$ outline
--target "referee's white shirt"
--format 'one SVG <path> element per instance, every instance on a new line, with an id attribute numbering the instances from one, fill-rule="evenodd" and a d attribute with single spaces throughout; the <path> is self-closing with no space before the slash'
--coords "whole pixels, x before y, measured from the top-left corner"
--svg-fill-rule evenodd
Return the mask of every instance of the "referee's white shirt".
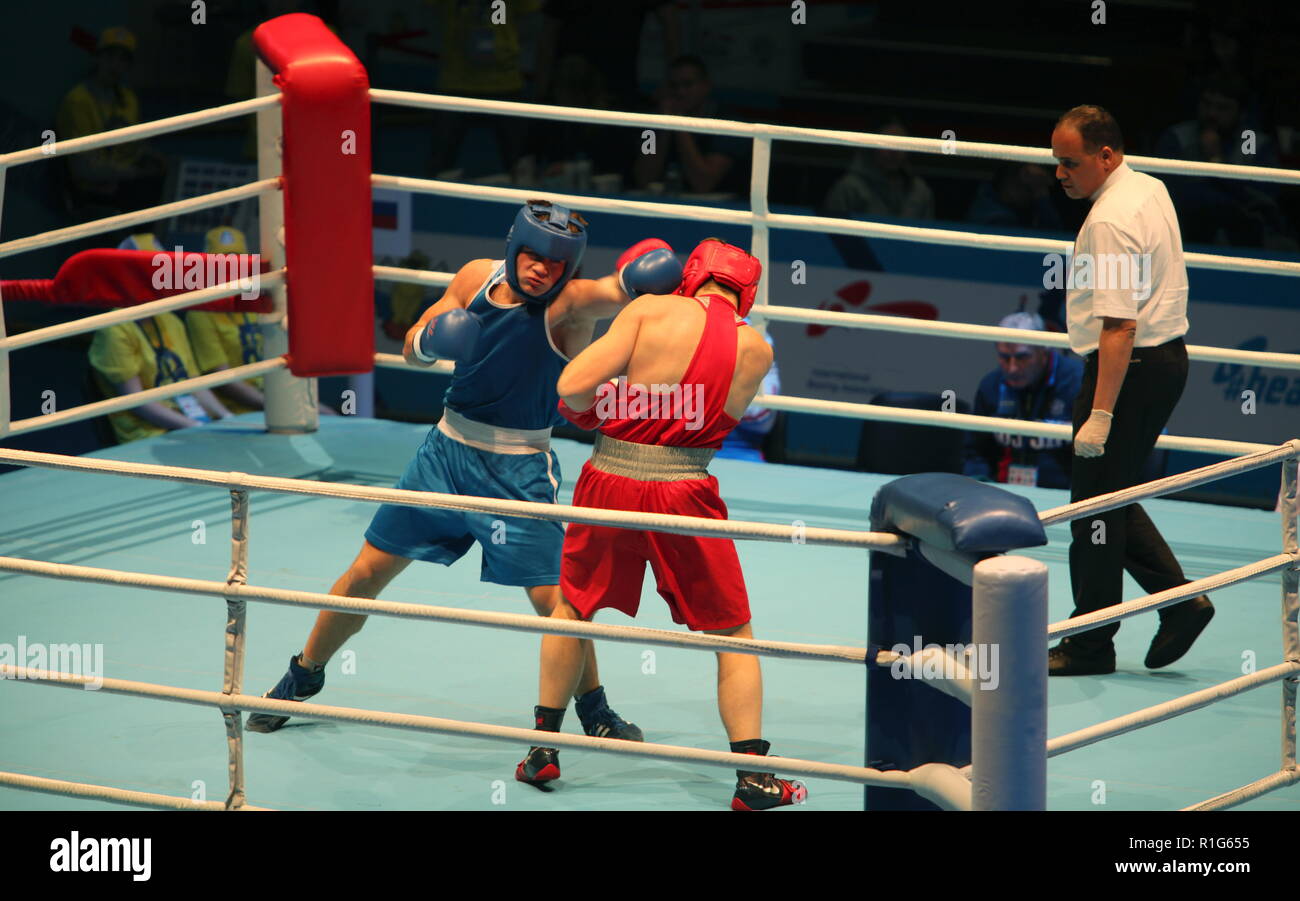
<path id="1" fill-rule="evenodd" d="M 1187 334 L 1188 283 L 1178 220 L 1164 182 L 1121 163 L 1091 197 L 1092 207 L 1076 239 L 1068 273 L 1067 324 L 1071 348 L 1082 356 L 1098 349 L 1103 316 L 1136 320 L 1135 347 L 1155 347 Z M 1091 273 L 1086 275 L 1082 262 L 1091 259 Z"/>

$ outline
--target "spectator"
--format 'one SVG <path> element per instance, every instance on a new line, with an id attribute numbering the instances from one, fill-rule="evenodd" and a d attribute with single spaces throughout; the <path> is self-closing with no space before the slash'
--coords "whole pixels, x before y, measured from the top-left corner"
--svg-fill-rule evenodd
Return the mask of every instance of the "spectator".
<path id="1" fill-rule="evenodd" d="M 1082 378 L 1083 362 L 1059 351 L 1039 346 L 997 343 L 999 366 L 981 380 L 973 406 L 973 414 L 1068 425 Z M 1069 488 L 1072 451 L 1070 440 L 983 432 L 967 434 L 964 452 L 964 475 L 988 481 L 1056 488 Z M 1021 311 L 1002 318 L 998 327 L 1032 330 L 1045 330 L 1041 316 Z"/>
<path id="2" fill-rule="evenodd" d="M 575 55 L 582 59 L 593 72 L 600 73 L 609 96 L 608 108 L 632 111 L 645 109 L 648 104 L 640 89 L 638 70 L 642 33 L 647 17 L 652 14 L 660 22 L 663 45 L 662 60 L 677 59 L 680 45 L 680 28 L 675 5 L 667 0 L 622 0 L 616 4 L 594 0 L 546 0 L 543 6 L 543 26 L 537 54 L 535 94 L 539 102 L 566 104 L 556 89 L 561 76 L 559 65 L 567 57 Z"/>
<path id="3" fill-rule="evenodd" d="M 1227 11 L 1221 8 L 1222 4 L 1205 4 L 1214 7 L 1204 9 L 1195 22 L 1185 28 L 1183 41 L 1187 73 L 1228 72 L 1247 79 L 1258 73 L 1252 32 L 1267 25 L 1266 17 L 1258 17 L 1258 21 L 1251 23 L 1249 14 L 1243 15 L 1244 10 Z M 1197 104 L 1201 78 L 1193 77 L 1185 80 L 1183 92 L 1179 102 L 1179 108 L 1191 108 Z"/>
<path id="4" fill-rule="evenodd" d="M 506 0 L 504 21 L 496 22 L 497 12 L 494 3 L 485 0 L 431 0 L 441 15 L 441 39 L 437 93 L 505 101 L 524 101 L 524 79 L 520 64 L 520 18 L 538 11 L 540 0 Z M 520 156 L 523 134 L 522 125 L 515 117 L 499 115 L 467 117 L 474 115 L 442 111 L 435 116 L 433 172 L 445 178 L 458 168 L 461 146 L 471 124 L 491 126 L 496 137 L 501 164 L 499 171 L 510 171 Z"/>
<path id="5" fill-rule="evenodd" d="M 68 155 L 66 159 L 64 198 L 69 213 L 77 220 L 84 221 L 157 204 L 160 198 L 165 166 L 161 157 L 139 141 Z M 125 82 L 134 58 L 136 39 L 130 31 L 120 26 L 104 29 L 99 37 L 91 76 L 71 89 L 62 99 L 56 117 L 56 141 L 63 141 L 140 123 L 140 106 L 136 94 Z"/>
<path id="6" fill-rule="evenodd" d="M 224 91 L 230 102 L 236 102 L 253 98 L 256 92 L 255 68 L 256 54 L 253 44 L 254 25 L 241 33 L 233 44 Z M 298 11 L 302 3 L 298 0 L 264 0 L 257 4 L 258 24 L 265 21 Z M 246 135 L 242 152 L 245 159 L 256 160 L 256 116 L 245 117 Z M 326 24 L 330 25 L 333 19 L 326 17 Z"/>
<path id="7" fill-rule="evenodd" d="M 823 210 L 834 215 L 858 215 L 915 219 L 934 219 L 934 194 L 925 181 L 911 172 L 907 156 L 903 151 L 883 149 L 862 149 L 855 152 L 848 171 L 833 184 L 823 203 Z M 908 136 L 907 130 L 898 118 L 890 118 L 880 130 L 881 135 Z"/>
<path id="8" fill-rule="evenodd" d="M 187 333 L 200 373 L 207 374 L 259 361 L 264 358 L 263 336 L 257 313 L 217 312 L 192 310 L 187 312 L 185 322 Z M 263 409 L 262 376 L 247 381 L 231 383 L 214 388 L 214 392 L 234 414 Z M 205 236 L 205 252 L 216 254 L 244 254 L 248 252 L 246 238 L 242 231 L 231 227 L 219 227 L 211 230 Z"/>
<path id="9" fill-rule="evenodd" d="M 1053 230 L 1063 229 L 1063 224 L 1049 190 L 1053 180 L 1049 171 L 1040 165 L 1009 163 L 999 167 L 992 180 L 981 185 L 967 215 L 969 221 L 988 225 Z"/>
<path id="10" fill-rule="evenodd" d="M 718 192 L 740 194 L 747 190 L 750 173 L 750 143 L 746 139 L 686 132 L 660 132 L 656 133 L 655 153 L 641 154 L 633 165 L 634 181 L 639 188 L 648 188 L 652 183 L 663 182 L 669 194 L 684 190 L 691 193 Z M 680 56 L 670 64 L 667 89 L 659 91 L 658 110 L 661 114 L 709 118 L 736 119 L 736 114 L 719 105 L 713 95 L 713 86 L 704 61 L 696 56 Z"/>
<path id="11" fill-rule="evenodd" d="M 95 332 L 88 356 L 101 390 L 109 397 L 134 393 L 197 376 L 199 370 L 183 323 L 175 314 L 164 312 L 149 318 L 113 325 Z M 110 421 L 120 443 L 156 436 L 169 431 L 229 417 L 231 412 L 208 390 L 197 390 L 192 393 L 143 404 L 130 410 L 110 414 Z M 138 234 L 127 238 L 120 246 L 125 249 L 163 251 L 154 234 Z"/>
<path id="12" fill-rule="evenodd" d="M 621 180 L 627 164 L 628 130 L 596 124 L 542 121 L 533 124 L 533 152 L 540 166 L 544 178 L 563 177 L 566 167 L 578 168 L 572 184 L 560 184 L 559 188 L 589 191 L 593 187 L 588 181 L 592 174 L 618 173 Z M 603 74 L 581 55 L 567 55 L 557 64 L 552 94 L 547 101 L 558 105 L 591 109 L 607 109 L 613 107 L 613 97 L 606 89 Z"/>
<path id="13" fill-rule="evenodd" d="M 775 425 L 777 412 L 752 403 L 746 410 L 740 422 L 724 440 L 722 447 L 716 456 L 722 458 L 741 459 L 759 462 L 765 461 L 762 446 Z M 772 395 L 780 393 L 779 374 L 775 360 L 761 384 L 759 394 Z M 775 348 L 771 332 L 767 330 L 765 337 L 769 345 Z"/>
<path id="14" fill-rule="evenodd" d="M 1167 181 L 1186 241 L 1288 249 L 1297 247 L 1276 199 L 1277 187 L 1261 183 L 1203 177 L 1169 176 Z M 1255 128 L 1242 111 L 1247 94 L 1245 81 L 1232 73 L 1220 72 L 1207 78 L 1200 93 L 1197 118 L 1173 125 L 1164 132 L 1157 144 L 1155 156 L 1198 161 L 1271 167 L 1277 165 L 1277 150 L 1271 137 Z"/>

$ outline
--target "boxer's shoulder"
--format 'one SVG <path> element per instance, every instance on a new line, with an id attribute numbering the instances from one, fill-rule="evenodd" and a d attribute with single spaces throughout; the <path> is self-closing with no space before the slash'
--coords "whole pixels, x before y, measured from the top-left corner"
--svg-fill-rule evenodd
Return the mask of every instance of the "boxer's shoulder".
<path id="1" fill-rule="evenodd" d="M 475 295 L 491 276 L 499 261 L 488 259 L 475 259 L 464 264 L 456 273 L 447 288 L 444 296 L 455 298 L 460 306 L 468 306 Z"/>
<path id="2" fill-rule="evenodd" d="M 629 303 L 620 314 L 643 319 L 656 319 L 675 314 L 680 315 L 683 302 L 691 299 L 676 295 L 666 295 L 646 294 L 637 297 Z"/>
<path id="3" fill-rule="evenodd" d="M 454 276 L 452 285 L 461 281 L 470 282 L 468 281 L 481 282 L 489 277 L 500 261 L 485 258 L 471 260 L 465 263 Z"/>
<path id="4" fill-rule="evenodd" d="M 774 351 L 772 346 L 757 329 L 746 324 L 738 328 L 738 355 L 742 358 L 742 363 L 759 367 L 765 372 L 771 365 L 774 359 Z"/>

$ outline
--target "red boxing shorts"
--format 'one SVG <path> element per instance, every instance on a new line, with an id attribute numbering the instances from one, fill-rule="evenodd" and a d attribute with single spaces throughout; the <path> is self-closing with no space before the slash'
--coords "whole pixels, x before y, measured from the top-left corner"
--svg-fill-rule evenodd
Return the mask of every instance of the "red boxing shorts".
<path id="1" fill-rule="evenodd" d="M 742 626 L 751 619 L 747 593 L 733 540 L 699 537 L 571 523 L 566 530 L 561 571 L 561 586 L 565 597 L 586 620 L 601 608 L 615 608 L 634 618 L 638 611 L 646 563 L 650 565 L 657 582 L 657 590 L 669 606 L 673 621 L 695 631 L 725 630 Z M 575 487 L 573 504 L 580 506 L 727 519 L 727 509 L 719 494 L 716 477 L 678 481 L 643 481 L 596 470 L 587 462 Z"/>

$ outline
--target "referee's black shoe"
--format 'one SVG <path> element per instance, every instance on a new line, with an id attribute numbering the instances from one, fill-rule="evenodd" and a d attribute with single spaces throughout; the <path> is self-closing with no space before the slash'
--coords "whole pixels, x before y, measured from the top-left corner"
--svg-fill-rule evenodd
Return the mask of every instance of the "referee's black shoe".
<path id="1" fill-rule="evenodd" d="M 1208 597 L 1204 595 L 1178 604 L 1163 610 L 1158 631 L 1153 639 L 1144 662 L 1147 668 L 1156 669 L 1169 665 L 1181 658 L 1188 650 L 1213 617 L 1214 609 Z"/>
<path id="2" fill-rule="evenodd" d="M 1113 646 L 1109 644 L 1102 648 L 1095 650 L 1082 648 L 1067 638 L 1055 647 L 1048 650 L 1049 676 L 1065 676 L 1110 674 L 1115 672 L 1115 652 Z"/>

